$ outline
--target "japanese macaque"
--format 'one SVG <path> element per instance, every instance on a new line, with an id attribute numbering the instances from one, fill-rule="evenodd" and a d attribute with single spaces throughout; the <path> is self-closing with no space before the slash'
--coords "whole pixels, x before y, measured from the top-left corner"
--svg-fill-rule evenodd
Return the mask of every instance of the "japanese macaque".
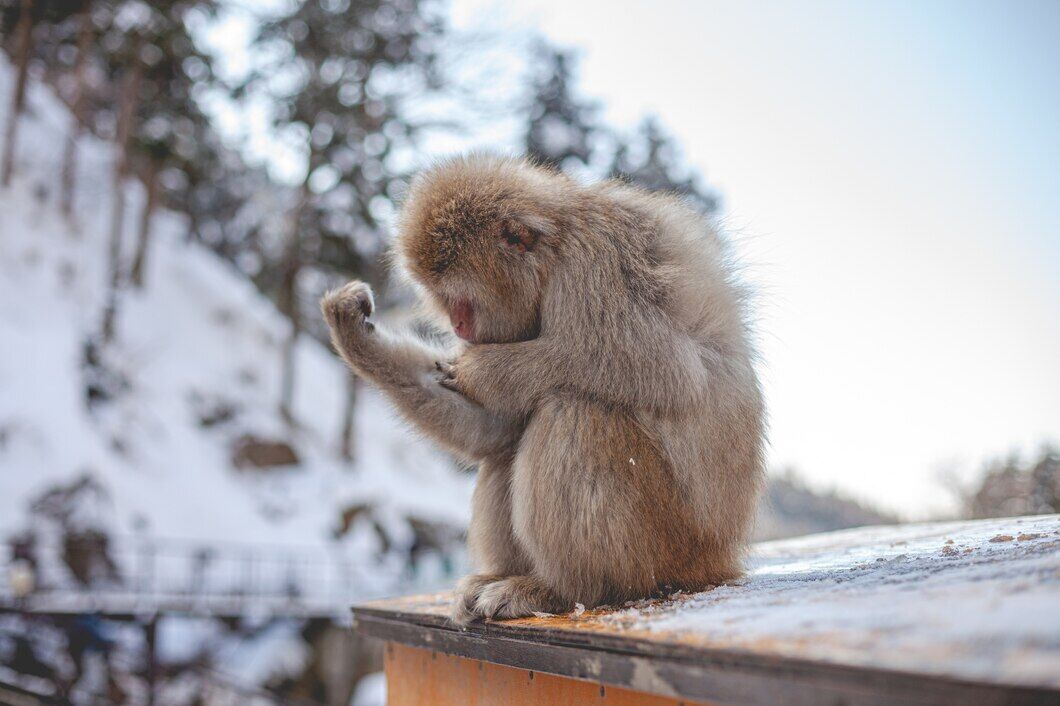
<path id="1" fill-rule="evenodd" d="M 675 197 L 649 193 L 615 181 L 586 185 L 522 161 L 476 154 L 442 163 L 417 177 L 404 205 L 394 253 L 399 267 L 420 289 L 426 304 L 449 323 L 464 345 L 457 351 L 443 351 L 372 326 L 373 299 L 369 286 L 356 281 L 323 297 L 322 306 L 335 347 L 354 371 L 379 387 L 417 428 L 464 460 L 479 465 L 468 541 L 477 572 L 461 581 L 452 617 L 460 625 L 478 618 L 500 619 L 612 604 L 678 590 L 698 591 L 737 578 L 763 474 L 764 413 L 747 323 L 746 292 L 737 282 L 723 243 L 707 221 Z"/>

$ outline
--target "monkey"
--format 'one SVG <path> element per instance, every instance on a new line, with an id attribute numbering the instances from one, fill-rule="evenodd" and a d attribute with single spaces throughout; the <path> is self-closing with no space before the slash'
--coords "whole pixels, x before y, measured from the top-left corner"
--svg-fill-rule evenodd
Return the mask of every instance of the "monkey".
<path id="1" fill-rule="evenodd" d="M 515 158 L 475 153 L 442 161 L 416 177 L 402 206 L 393 251 L 398 272 L 416 288 L 427 308 L 451 327 L 461 346 L 451 352 L 372 325 L 373 299 L 368 285 L 354 281 L 324 296 L 321 306 L 336 350 L 352 370 L 380 388 L 415 427 L 466 462 L 479 465 L 467 540 L 476 572 L 460 581 L 451 617 L 456 624 L 569 611 L 578 603 L 591 608 L 681 591 L 699 591 L 737 579 L 764 473 L 765 414 L 749 320 L 749 289 L 741 283 L 727 244 L 708 219 L 674 195 L 648 192 L 616 179 L 586 185 L 551 169 Z"/>

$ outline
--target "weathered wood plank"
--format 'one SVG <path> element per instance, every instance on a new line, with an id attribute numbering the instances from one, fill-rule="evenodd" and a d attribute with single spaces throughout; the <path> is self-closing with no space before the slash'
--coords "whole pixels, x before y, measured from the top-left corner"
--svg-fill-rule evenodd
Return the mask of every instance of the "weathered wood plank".
<path id="1" fill-rule="evenodd" d="M 383 601 L 353 609 L 359 629 L 383 639 L 501 665 L 571 677 L 669 697 L 749 704 L 890 703 L 1060 704 L 1060 516 L 1034 518 L 885 528 L 836 533 L 757 547 L 756 568 L 741 582 L 700 594 L 647 602 L 632 608 L 477 624 L 460 631 L 445 618 L 452 597 L 446 594 Z"/>
<path id="2" fill-rule="evenodd" d="M 973 683 L 925 675 L 856 668 L 746 654 L 696 650 L 679 646 L 661 651 L 658 645 L 600 635 L 590 636 L 553 634 L 548 642 L 520 639 L 517 630 L 500 628 L 501 623 L 458 631 L 437 620 L 418 625 L 406 620 L 394 620 L 357 611 L 356 627 L 365 634 L 396 643 L 425 648 L 435 652 L 622 687 L 642 692 L 694 700 L 741 704 L 771 704 L 813 705 L 827 703 L 872 706 L 899 703 L 1000 705 L 1004 704 L 1060 704 L 1060 691 Z"/>

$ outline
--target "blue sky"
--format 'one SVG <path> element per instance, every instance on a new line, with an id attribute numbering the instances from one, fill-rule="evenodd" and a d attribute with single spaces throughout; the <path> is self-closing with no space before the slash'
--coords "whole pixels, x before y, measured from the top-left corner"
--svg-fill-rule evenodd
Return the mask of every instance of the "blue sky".
<path id="1" fill-rule="evenodd" d="M 834 486 L 914 516 L 947 508 L 936 478 L 941 470 L 969 474 L 983 458 L 1060 437 L 1060 3 L 888 2 L 626 2 L 618 13 L 610 2 L 538 0 L 484 12 L 478 0 L 458 0 L 456 21 L 474 24 L 476 16 L 506 16 L 510 27 L 538 27 L 556 41 L 582 48 L 581 87 L 604 101 L 609 119 L 626 125 L 646 111 L 658 114 L 685 146 L 688 156 L 726 196 L 726 220 L 761 287 L 763 368 L 772 415 L 772 463 L 795 466 L 818 485 Z"/>
<path id="2" fill-rule="evenodd" d="M 937 479 L 942 470 L 970 476 L 984 459 L 1060 437 L 1060 2 L 720 2 L 568 0 L 454 0 L 452 20 L 459 29 L 492 29 L 520 37 L 538 30 L 557 43 L 581 50 L 580 89 L 601 101 L 607 121 L 629 127 L 646 113 L 656 114 L 684 146 L 687 157 L 725 197 L 724 223 L 748 263 L 748 275 L 758 284 L 764 379 L 772 417 L 772 465 L 797 467 L 815 486 L 837 488 L 916 518 L 951 507 Z M 470 141 L 478 146 L 505 146 L 488 126 Z M 226 27 L 225 41 L 237 41 L 239 32 Z"/>

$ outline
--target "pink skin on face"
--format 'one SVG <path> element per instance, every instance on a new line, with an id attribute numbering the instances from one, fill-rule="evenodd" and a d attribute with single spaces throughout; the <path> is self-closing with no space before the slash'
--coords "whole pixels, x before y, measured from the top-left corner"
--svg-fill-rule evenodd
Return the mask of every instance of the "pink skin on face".
<path id="1" fill-rule="evenodd" d="M 466 300 L 458 300 L 452 307 L 449 313 L 451 323 L 457 336 L 462 339 L 469 342 L 473 342 L 474 334 L 474 310 L 472 304 Z"/>

